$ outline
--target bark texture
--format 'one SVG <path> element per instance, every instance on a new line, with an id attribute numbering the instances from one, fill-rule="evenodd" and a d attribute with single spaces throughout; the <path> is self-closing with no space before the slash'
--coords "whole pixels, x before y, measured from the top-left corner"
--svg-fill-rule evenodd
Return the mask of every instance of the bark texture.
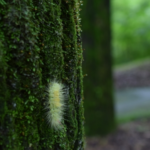
<path id="1" fill-rule="evenodd" d="M 84 133 L 83 124 L 84 124 L 83 107 L 82 68 L 82 50 L 80 34 L 79 9 L 80 1 L 76 0 L 65 1 L 65 0 L 0 0 L 0 83 L 1 81 L 0 90 L 0 149 L 3 150 L 82 150 L 84 143 Z M 45 115 L 44 106 L 46 98 L 46 88 L 53 79 L 64 84 L 67 90 L 66 110 L 64 115 L 63 130 L 57 131 L 48 126 Z"/>

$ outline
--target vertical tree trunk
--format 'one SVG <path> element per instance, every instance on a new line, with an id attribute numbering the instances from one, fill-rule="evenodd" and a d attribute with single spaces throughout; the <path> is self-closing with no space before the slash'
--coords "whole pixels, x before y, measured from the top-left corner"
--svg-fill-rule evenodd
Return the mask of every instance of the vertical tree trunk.
<path id="1" fill-rule="evenodd" d="M 2 104 L 0 107 L 0 150 L 46 150 L 50 149 L 73 150 L 82 150 L 84 141 L 83 137 L 84 135 L 83 122 L 84 124 L 83 107 L 82 70 L 82 48 L 80 38 L 80 33 L 79 22 L 77 19 L 79 16 L 79 7 L 80 1 L 76 0 L 67 1 L 61 0 L 12 0 L 7 0 L 0 4 L 0 37 L 2 37 L 0 41 L 0 54 L 3 53 L 2 57 L 0 57 L 0 69 L 0 80 L 2 80 L 0 87 L 4 92 L 0 91 L 0 104 Z M 46 115 L 44 110 L 46 98 L 46 89 L 49 83 L 55 80 L 65 85 L 66 90 L 65 111 L 63 125 L 63 130 L 56 130 L 47 124 Z"/>
<path id="2" fill-rule="evenodd" d="M 112 91 L 112 69 L 111 46 L 111 39 L 110 8 L 110 0 L 106 0 L 94 1 L 87 0 L 84 4 L 82 14 L 83 22 L 83 42 L 85 50 L 84 72 L 89 75 L 84 79 L 85 91 L 85 97 L 86 101 L 85 106 L 86 128 L 87 134 L 94 135 L 92 134 L 101 135 L 106 134 L 114 128 L 115 124 L 114 109 L 114 105 Z"/>

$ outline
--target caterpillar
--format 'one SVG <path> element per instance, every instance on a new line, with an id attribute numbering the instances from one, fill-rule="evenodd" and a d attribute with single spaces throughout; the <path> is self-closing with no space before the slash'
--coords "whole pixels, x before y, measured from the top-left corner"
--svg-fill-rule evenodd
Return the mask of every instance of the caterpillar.
<path id="1" fill-rule="evenodd" d="M 46 117 L 49 125 L 50 123 L 51 127 L 57 130 L 59 130 L 63 128 L 63 127 L 62 123 L 64 119 L 64 118 L 63 114 L 64 116 L 65 104 L 65 89 L 63 84 L 56 81 L 51 81 L 53 82 L 49 83 L 47 90 L 47 96 L 45 108 L 47 110 L 46 113 Z"/>

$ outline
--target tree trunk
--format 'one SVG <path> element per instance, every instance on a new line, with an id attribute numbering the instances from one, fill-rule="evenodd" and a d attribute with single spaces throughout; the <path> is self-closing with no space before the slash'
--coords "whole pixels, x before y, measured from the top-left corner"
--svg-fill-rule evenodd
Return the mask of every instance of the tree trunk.
<path id="1" fill-rule="evenodd" d="M 78 0 L 72 0 L 68 1 L 60 0 L 12 0 L 0 1 L 0 51 L 3 55 L 0 58 L 0 81 L 1 79 L 0 92 L 0 120 L 0 150 L 46 150 L 50 149 L 63 150 L 82 150 L 84 143 L 84 135 L 83 122 L 84 124 L 83 107 L 82 68 L 82 49 L 80 37 L 79 19 L 78 21 L 79 11 Z M 47 99 L 46 94 L 46 90 L 49 84 L 55 81 L 62 83 L 65 87 L 65 106 L 64 119 L 60 125 L 64 127 L 60 130 L 57 130 L 51 127 L 47 122 L 46 113 L 44 109 Z"/>
<path id="2" fill-rule="evenodd" d="M 85 95 L 85 99 L 86 99 L 85 103 L 86 133 L 90 135 L 102 135 L 106 134 L 110 131 L 115 127 L 114 104 L 112 90 L 112 68 L 111 45 L 111 40 L 110 7 L 110 0 L 104 0 L 98 1 L 100 0 L 93 1 L 87 0 L 84 4 L 82 14 L 83 22 L 82 20 L 83 30 L 83 45 L 85 49 L 84 58 L 84 63 L 83 65 L 85 74 L 89 75 L 84 79 Z"/>

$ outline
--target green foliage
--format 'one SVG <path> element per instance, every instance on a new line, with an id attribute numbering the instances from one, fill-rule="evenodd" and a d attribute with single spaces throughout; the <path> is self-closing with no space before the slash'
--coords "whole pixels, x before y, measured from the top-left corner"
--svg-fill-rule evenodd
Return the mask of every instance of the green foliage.
<path id="1" fill-rule="evenodd" d="M 6 0 L 7 5 L 6 5 L 0 1 L 0 54 L 0 80 L 1 81 L 0 90 L 5 91 L 0 93 L 0 107 L 3 107 L 0 110 L 0 149 L 5 150 L 22 150 L 26 149 L 39 150 L 45 149 L 82 150 L 84 141 L 83 137 L 84 133 L 83 126 L 83 113 L 82 68 L 81 69 L 82 62 L 82 48 L 80 38 L 80 26 L 78 18 L 79 18 L 79 8 L 77 0 L 66 1 L 56 0 L 48 1 L 50 0 L 25 0 L 19 1 L 15 0 L 11 1 Z M 53 79 L 64 82 L 68 90 L 67 93 L 67 99 L 68 98 L 64 124 L 64 128 L 61 132 L 54 130 L 47 125 L 46 118 L 44 110 L 44 106 L 46 98 L 45 90 L 47 86 Z"/>
<path id="2" fill-rule="evenodd" d="M 150 38 L 149 34 L 150 26 L 149 22 L 150 12 L 150 2 L 146 0 L 132 0 L 134 1 L 127 0 L 121 1 L 117 0 L 113 0 L 112 3 L 112 22 L 113 40 L 112 42 L 114 54 L 114 61 L 115 65 L 117 64 L 124 63 L 135 60 L 139 59 L 144 58 L 150 55 L 149 46 L 150 48 Z"/>
<path id="3" fill-rule="evenodd" d="M 7 4 L 4 0 L 0 0 L 0 4 L 2 5 L 6 5 Z"/>

